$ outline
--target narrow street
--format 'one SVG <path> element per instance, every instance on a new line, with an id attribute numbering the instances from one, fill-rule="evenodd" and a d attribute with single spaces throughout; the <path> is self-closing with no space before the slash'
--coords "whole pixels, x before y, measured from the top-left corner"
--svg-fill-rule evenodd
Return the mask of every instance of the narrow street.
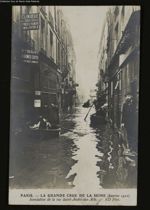
<path id="1" fill-rule="evenodd" d="M 132 166 L 131 167 L 127 166 L 122 156 L 119 157 L 119 153 L 116 145 L 109 139 L 111 130 L 105 127 L 97 128 L 90 127 L 90 122 L 89 115 L 86 121 L 83 120 L 88 111 L 88 108 L 77 107 L 73 113 L 66 115 L 61 123 L 62 125 L 62 130 L 59 138 L 54 138 L 45 139 L 41 138 L 32 138 L 28 136 L 24 136 L 21 134 L 14 138 L 11 143 L 10 162 L 10 188 L 73 188 L 79 188 L 82 190 L 86 189 L 87 184 L 90 189 L 124 187 L 128 188 L 128 185 L 132 186 L 136 185 L 136 167 Z M 95 111 L 93 109 L 90 114 Z"/>
<path id="2" fill-rule="evenodd" d="M 129 205 L 137 205 L 138 134 L 139 90 L 140 62 L 140 5 L 134 5 L 71 5 L 17 5 L 12 8 L 11 55 L 11 89 L 10 112 L 9 177 L 9 204 L 61 205 L 78 205 L 80 201 L 84 205 Z M 57 193 L 61 193 L 56 199 L 52 200 Z M 25 197 L 21 195 L 26 192 Z"/>

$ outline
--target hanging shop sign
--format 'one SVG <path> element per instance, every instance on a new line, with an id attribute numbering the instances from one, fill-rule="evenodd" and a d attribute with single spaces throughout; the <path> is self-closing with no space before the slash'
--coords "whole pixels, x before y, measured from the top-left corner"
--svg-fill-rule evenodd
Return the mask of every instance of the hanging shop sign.
<path id="1" fill-rule="evenodd" d="M 39 13 L 32 13 L 30 14 L 23 14 L 21 17 L 21 21 L 23 31 L 24 30 L 38 30 L 39 28 Z"/>
<path id="2" fill-rule="evenodd" d="M 39 60 L 39 57 L 37 52 L 33 50 L 22 49 L 22 54 L 21 58 L 22 56 L 22 61 L 26 63 L 30 63 L 37 64 Z"/>

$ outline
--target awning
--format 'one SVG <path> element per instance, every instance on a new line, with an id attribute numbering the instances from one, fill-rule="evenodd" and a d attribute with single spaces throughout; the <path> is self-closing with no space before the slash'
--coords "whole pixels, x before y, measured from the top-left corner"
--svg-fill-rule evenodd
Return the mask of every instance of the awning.
<path id="1" fill-rule="evenodd" d="M 115 56 L 125 52 L 132 43 L 133 39 L 135 39 L 135 36 L 137 36 L 136 31 L 137 24 L 138 25 L 140 25 L 140 11 L 137 11 L 133 12 L 124 31 L 121 39 L 116 50 L 115 55 Z"/>
<path id="2" fill-rule="evenodd" d="M 139 35 L 140 34 L 136 34 L 136 30 L 137 24 L 140 24 L 140 11 L 136 11 L 132 13 L 130 18 L 126 26 L 122 36 L 118 44 L 117 48 L 109 65 L 107 70 L 109 73 L 109 70 L 113 68 L 115 66 L 116 62 L 117 59 L 119 55 L 125 53 L 128 48 L 132 45 L 133 41 L 136 38 L 134 37 Z"/>

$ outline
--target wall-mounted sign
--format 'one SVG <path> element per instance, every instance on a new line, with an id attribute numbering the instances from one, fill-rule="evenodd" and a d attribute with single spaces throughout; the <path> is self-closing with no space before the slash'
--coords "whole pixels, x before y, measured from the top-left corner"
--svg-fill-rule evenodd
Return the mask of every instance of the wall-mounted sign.
<path id="1" fill-rule="evenodd" d="M 38 30 L 39 28 L 39 13 L 32 13 L 30 14 L 23 14 L 21 17 L 21 21 L 23 31 L 24 30 Z"/>
<path id="2" fill-rule="evenodd" d="M 40 96 L 41 95 L 41 91 L 35 91 L 35 95 Z"/>
<path id="3" fill-rule="evenodd" d="M 39 99 L 35 99 L 34 102 L 34 107 L 37 108 L 41 107 L 41 100 Z"/>
<path id="4" fill-rule="evenodd" d="M 37 52 L 33 50 L 30 50 L 22 49 L 22 61 L 26 63 L 30 63 L 37 64 L 39 60 L 39 57 Z"/>

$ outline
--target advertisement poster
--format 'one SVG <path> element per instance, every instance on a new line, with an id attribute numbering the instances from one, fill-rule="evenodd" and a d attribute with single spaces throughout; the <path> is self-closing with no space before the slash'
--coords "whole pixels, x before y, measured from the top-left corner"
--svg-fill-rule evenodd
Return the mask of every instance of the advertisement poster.
<path id="1" fill-rule="evenodd" d="M 10 117 L 9 179 L 9 205 L 49 205 L 130 206 L 137 206 L 138 130 L 140 55 L 140 19 L 141 7 L 137 5 L 107 5 L 90 6 L 52 5 L 30 5 L 12 5 L 11 67 L 11 94 Z"/>

